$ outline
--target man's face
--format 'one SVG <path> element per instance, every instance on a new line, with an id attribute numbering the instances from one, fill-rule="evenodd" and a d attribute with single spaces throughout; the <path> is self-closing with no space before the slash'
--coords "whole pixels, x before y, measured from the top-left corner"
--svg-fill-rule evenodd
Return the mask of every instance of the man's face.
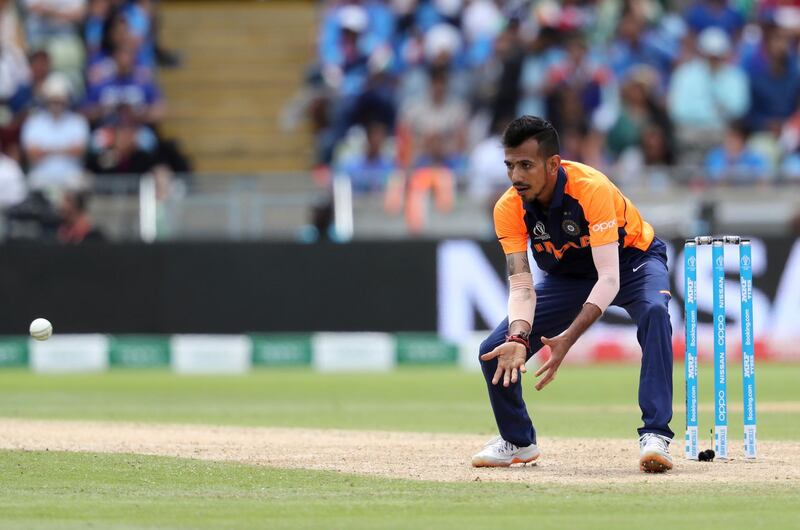
<path id="1" fill-rule="evenodd" d="M 123 75 L 127 75 L 133 72 L 135 58 L 132 50 L 126 47 L 124 47 L 117 50 L 114 55 L 118 73 Z"/>
<path id="2" fill-rule="evenodd" d="M 528 139 L 517 147 L 511 148 L 505 148 L 505 162 L 509 178 L 520 197 L 526 202 L 531 202 L 538 199 L 547 186 L 549 173 L 553 173 L 560 162 L 559 156 L 555 155 L 546 160 L 540 155 L 538 141 L 534 139 Z"/>
<path id="3" fill-rule="evenodd" d="M 59 115 L 63 113 L 69 106 L 69 102 L 65 98 L 59 97 L 51 97 L 46 100 L 46 104 L 48 109 L 51 113 L 55 115 Z"/>

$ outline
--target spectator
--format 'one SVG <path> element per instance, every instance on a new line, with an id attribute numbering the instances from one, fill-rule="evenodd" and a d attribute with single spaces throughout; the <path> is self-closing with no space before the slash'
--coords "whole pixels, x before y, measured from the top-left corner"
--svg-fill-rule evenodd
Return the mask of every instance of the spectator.
<path id="1" fill-rule="evenodd" d="M 689 26 L 695 33 L 699 33 L 709 28 L 718 28 L 724 31 L 732 38 L 736 38 L 744 27 L 744 18 L 737 10 L 730 6 L 728 0 L 696 0 L 685 13 L 685 17 Z"/>
<path id="2" fill-rule="evenodd" d="M 467 166 L 467 191 L 472 198 L 486 202 L 487 208 L 492 207 L 499 197 L 510 185 L 504 162 L 505 156 L 501 138 L 502 131 L 508 121 L 497 121 L 489 136 L 479 143 L 470 153 Z"/>
<path id="3" fill-rule="evenodd" d="M 154 21 L 154 6 L 152 0 L 130 0 L 123 6 L 122 11 L 127 21 L 127 25 L 138 53 L 138 63 L 145 68 L 152 70 L 156 67 L 156 51 L 154 31 L 153 25 Z"/>
<path id="4" fill-rule="evenodd" d="M 744 124 L 740 122 L 733 122 L 727 129 L 723 145 L 719 146 L 708 154 L 705 165 L 709 180 L 715 183 L 750 184 L 764 181 L 770 174 L 769 162 L 762 156 L 747 146 L 748 132 Z"/>
<path id="5" fill-rule="evenodd" d="M 630 7 L 623 11 L 618 25 L 616 38 L 611 44 L 608 50 L 608 62 L 617 79 L 625 79 L 631 70 L 645 65 L 651 67 L 658 75 L 658 87 L 664 87 L 669 76 L 673 58 L 670 53 L 657 43 L 657 36 L 648 29 L 647 21 L 639 10 Z"/>
<path id="6" fill-rule="evenodd" d="M 29 82 L 30 76 L 30 71 L 28 63 L 18 30 L 18 21 L 14 4 L 9 0 L 0 0 L 0 144 L 4 145 L 5 152 L 18 158 L 17 151 L 19 123 L 15 121 L 15 114 L 11 100 L 18 90 Z"/>
<path id="7" fill-rule="evenodd" d="M 83 74 L 82 70 L 85 59 L 85 52 L 82 40 L 78 29 L 85 16 L 87 5 L 86 0 L 23 0 L 27 10 L 26 27 L 28 46 L 34 49 L 47 49 L 56 70 L 66 73 L 75 87 L 82 87 Z"/>
<path id="8" fill-rule="evenodd" d="M 41 50 L 31 54 L 29 59 L 31 75 L 29 82 L 20 86 L 8 103 L 11 114 L 11 119 L 4 127 L 0 127 L 0 140 L 4 145 L 7 153 L 18 161 L 23 159 L 19 149 L 20 135 L 21 128 L 30 113 L 36 108 L 45 106 L 41 93 L 44 82 L 51 73 L 49 57 L 46 52 Z"/>
<path id="9" fill-rule="evenodd" d="M 605 152 L 604 137 L 602 133 L 596 130 L 590 128 L 588 123 L 585 120 L 580 123 L 564 129 L 559 132 L 562 152 L 562 158 L 576 161 L 590 165 L 602 171 L 610 170 L 608 158 Z"/>
<path id="10" fill-rule="evenodd" d="M 14 47 L 20 49 L 24 49 L 24 41 L 21 35 L 18 16 L 14 0 L 0 0 L 0 47 Z"/>
<path id="11" fill-rule="evenodd" d="M 153 74 L 153 62 L 144 56 L 143 50 L 130 28 L 128 20 L 122 12 L 116 12 L 111 14 L 103 23 L 99 48 L 90 55 L 87 70 L 87 78 L 90 87 L 99 85 L 113 78 L 117 73 L 117 64 L 115 56 L 117 50 L 126 47 L 134 51 L 135 57 L 135 74 L 138 79 L 145 80 L 151 79 Z"/>
<path id="12" fill-rule="evenodd" d="M 403 74 L 400 80 L 399 95 L 400 106 L 405 105 L 409 102 L 425 98 L 430 89 L 431 79 L 429 73 L 433 70 L 448 70 L 448 95 L 460 99 L 467 99 L 472 92 L 472 82 L 470 73 L 466 67 L 463 51 L 463 40 L 458 30 L 449 24 L 443 23 L 436 25 L 425 33 L 421 44 L 423 52 L 420 62 Z"/>
<path id="13" fill-rule="evenodd" d="M 13 159 L 5 155 L 0 150 L 0 211 L 4 210 L 21 202 L 25 199 L 27 192 L 26 188 L 25 177 L 18 163 Z"/>
<path id="14" fill-rule="evenodd" d="M 29 175 L 31 188 L 52 188 L 61 189 L 80 186 L 83 175 L 82 164 L 89 138 L 89 127 L 84 117 L 69 110 L 71 89 L 69 81 L 62 73 L 52 73 L 43 85 L 42 91 L 46 107 L 32 114 L 25 122 L 22 129 L 22 145 L 30 167 Z"/>
<path id="15" fill-rule="evenodd" d="M 88 157 L 87 167 L 93 174 L 123 174 L 140 175 L 150 171 L 158 164 L 154 153 L 147 151 L 142 148 L 138 137 L 139 127 L 137 123 L 130 119 L 121 118 L 117 123 L 103 131 L 104 135 L 104 144 L 91 151 Z"/>
<path id="16" fill-rule="evenodd" d="M 519 103 L 516 110 L 518 115 L 546 116 L 546 102 L 547 78 L 546 74 L 549 70 L 561 57 L 563 52 L 555 46 L 558 34 L 554 29 L 545 27 L 540 30 L 534 39 L 529 42 L 527 52 L 520 66 L 519 81 Z"/>
<path id="17" fill-rule="evenodd" d="M 89 192 L 79 190 L 70 190 L 64 193 L 59 209 L 61 223 L 57 231 L 58 241 L 64 244 L 78 244 L 93 241 L 101 241 L 105 239 L 101 231 L 95 227 L 88 213 Z"/>
<path id="18" fill-rule="evenodd" d="M 113 10 L 112 0 L 90 0 L 84 25 L 84 41 L 90 58 L 98 55 L 101 51 L 104 35 L 104 27 L 106 23 L 111 17 Z"/>
<path id="19" fill-rule="evenodd" d="M 775 26 L 768 26 L 760 49 L 745 66 L 750 80 L 751 105 L 747 120 L 749 127 L 753 130 L 768 130 L 777 135 L 782 127 L 783 122 L 791 116 L 797 108 L 800 97 L 800 68 L 797 63 L 797 55 L 792 49 L 792 41 L 786 29 Z"/>
<path id="20" fill-rule="evenodd" d="M 135 71 L 135 51 L 129 46 L 124 46 L 114 50 L 115 74 L 105 82 L 90 87 L 85 108 L 85 113 L 92 123 L 100 124 L 118 117 L 121 109 L 127 108 L 139 122 L 152 127 L 158 125 L 164 116 L 165 112 L 165 106 L 161 93 L 152 80 L 138 76 Z"/>
<path id="21" fill-rule="evenodd" d="M 22 48 L 16 45 L 12 40 L 4 38 L 0 34 L 0 101 L 8 99 L 14 95 L 18 89 L 29 81 L 30 73 L 27 59 Z M 5 9 L 0 2 L 0 13 L 4 13 Z"/>
<path id="22" fill-rule="evenodd" d="M 366 35 L 368 30 L 369 16 L 360 5 L 348 5 L 333 10 L 326 15 L 327 24 L 335 24 L 338 29 L 335 34 L 338 39 L 320 49 L 321 76 L 325 83 L 331 90 L 330 113 L 330 122 L 319 137 L 317 161 L 325 167 L 332 162 L 336 145 L 344 138 L 351 123 L 359 97 L 366 85 L 369 73 L 369 52 Z M 327 41 L 330 37 L 323 35 L 323 40 Z"/>
<path id="23" fill-rule="evenodd" d="M 12 97 L 9 102 L 10 106 L 16 117 L 25 117 L 30 110 L 42 105 L 41 89 L 45 81 L 51 73 L 51 65 L 49 56 L 45 50 L 39 50 L 32 53 L 29 58 L 31 76 L 27 83 L 20 85 Z"/>
<path id="24" fill-rule="evenodd" d="M 327 163 L 351 126 L 379 120 L 391 131 L 397 114 L 397 159 L 403 177 L 391 180 L 389 189 L 402 182 L 394 210 L 406 199 L 412 175 L 420 173 L 418 198 L 447 186 L 426 188 L 431 181 L 461 178 L 467 152 L 479 149 L 488 158 L 497 155 L 488 124 L 521 114 L 543 115 L 560 126 L 565 156 L 616 171 L 624 183 L 638 183 L 645 172 L 650 185 L 664 185 L 672 178 L 663 168 L 674 164 L 678 154 L 682 165 L 703 165 L 712 147 L 736 143 L 725 132 L 730 121 L 744 119 L 752 133 L 745 154 L 757 156 L 769 166 L 793 161 L 784 154 L 800 150 L 800 63 L 792 40 L 800 35 L 796 1 L 766 0 L 750 6 L 723 0 L 693 0 L 676 4 L 655 0 L 535 2 L 527 0 L 327 0 L 318 47 L 322 66 L 313 78 L 329 91 L 329 106 L 315 106 L 322 175 L 330 176 Z M 409 226 L 421 227 L 418 204 Z M 472 192 L 475 158 L 470 163 L 468 190 Z M 745 31 L 745 15 L 755 24 Z"/>
<path id="25" fill-rule="evenodd" d="M 591 118 L 604 102 L 604 91 L 611 82 L 611 72 L 589 56 L 586 43 L 581 36 L 572 36 L 566 46 L 566 56 L 548 69 L 546 76 L 546 89 L 549 94 L 548 103 L 548 115 L 551 121 L 558 130 L 581 127 L 584 123 L 591 122 Z"/>
<path id="26" fill-rule="evenodd" d="M 708 147 L 720 141 L 727 122 L 742 117 L 747 111 L 749 104 L 749 89 L 747 76 L 741 68 L 728 62 L 731 47 L 729 38 L 721 28 L 709 27 L 700 34 L 698 40 L 698 49 L 700 56 L 678 67 L 674 73 L 669 87 L 668 104 L 670 115 L 676 126 L 682 145 L 695 145 L 699 143 Z"/>
<path id="27" fill-rule="evenodd" d="M 663 188 L 670 184 L 669 168 L 675 164 L 675 155 L 667 133 L 661 126 L 649 122 L 642 131 L 641 141 L 639 146 L 630 147 L 622 153 L 613 172 L 616 184 L 624 186 L 646 185 L 652 188 Z"/>
<path id="28" fill-rule="evenodd" d="M 451 170 L 459 172 L 462 167 L 466 146 L 469 111 L 465 103 L 448 95 L 448 71 L 443 68 L 437 68 L 430 73 L 431 83 L 429 92 L 424 99 L 409 103 L 401 112 L 401 131 L 404 151 L 401 157 L 406 167 L 423 165 L 433 158 L 440 159 Z M 436 146 L 436 155 L 431 151 Z"/>
<path id="29" fill-rule="evenodd" d="M 407 226 L 411 234 L 418 234 L 422 232 L 426 222 L 427 198 L 432 195 L 437 210 L 442 213 L 447 213 L 453 208 L 454 200 L 455 178 L 448 155 L 445 138 L 440 135 L 434 135 L 428 138 L 425 154 L 417 160 L 416 166 L 411 172 L 407 187 L 405 206 L 405 217 Z"/>
<path id="30" fill-rule="evenodd" d="M 631 71 L 621 87 L 621 104 L 617 118 L 614 124 L 608 132 L 607 139 L 607 147 L 615 157 L 620 155 L 627 148 L 639 145 L 643 129 L 649 123 L 657 124 L 667 131 L 671 131 L 671 125 L 665 110 L 654 96 L 657 84 L 657 74 L 645 65 Z"/>
<path id="31" fill-rule="evenodd" d="M 339 165 L 339 172 L 347 176 L 351 181 L 353 192 L 358 194 L 383 191 L 396 167 L 392 157 L 385 152 L 387 137 L 387 129 L 383 122 L 375 121 L 369 123 L 366 128 L 366 149 L 364 153 L 350 156 Z"/>

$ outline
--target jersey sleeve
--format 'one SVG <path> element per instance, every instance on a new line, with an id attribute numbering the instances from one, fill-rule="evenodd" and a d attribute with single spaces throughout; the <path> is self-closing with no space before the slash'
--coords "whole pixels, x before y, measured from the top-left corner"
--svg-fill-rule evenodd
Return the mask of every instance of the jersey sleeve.
<path id="1" fill-rule="evenodd" d="M 524 213 L 522 209 L 521 201 L 517 196 L 506 193 L 497 202 L 494 209 L 494 221 L 496 234 L 505 254 L 521 252 L 527 252 L 528 246 L 528 235 L 524 220 Z"/>
<path id="2" fill-rule="evenodd" d="M 584 211 L 584 215 L 589 226 L 590 246 L 595 247 L 618 241 L 619 237 L 618 230 L 617 210 L 615 204 L 616 191 L 612 186 L 601 181 L 587 186 L 581 190 L 578 200 Z"/>

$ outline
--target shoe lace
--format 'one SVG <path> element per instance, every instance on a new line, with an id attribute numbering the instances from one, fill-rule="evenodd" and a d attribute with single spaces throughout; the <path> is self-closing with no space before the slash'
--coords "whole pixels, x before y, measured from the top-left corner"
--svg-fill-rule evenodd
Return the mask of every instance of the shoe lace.
<path id="1" fill-rule="evenodd" d="M 655 433 L 644 433 L 640 438 L 640 446 L 644 447 L 646 445 L 650 443 L 656 443 L 661 450 L 667 451 L 669 443 L 667 438 L 663 436 L 659 435 Z"/>
<path id="2" fill-rule="evenodd" d="M 512 453 L 516 451 L 518 447 L 511 443 L 505 440 L 501 436 L 497 436 L 489 441 L 484 447 L 495 446 L 497 451 L 505 453 Z"/>

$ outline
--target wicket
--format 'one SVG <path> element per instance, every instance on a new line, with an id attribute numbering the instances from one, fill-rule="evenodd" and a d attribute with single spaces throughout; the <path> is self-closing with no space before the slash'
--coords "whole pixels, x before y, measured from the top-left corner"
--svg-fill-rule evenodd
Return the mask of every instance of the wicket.
<path id="1" fill-rule="evenodd" d="M 726 244 L 735 245 L 739 247 L 739 274 L 741 294 L 741 321 L 744 427 L 744 450 L 746 458 L 756 458 L 756 410 L 752 288 L 751 248 L 749 240 L 736 236 L 713 237 L 701 236 L 686 240 L 684 250 L 685 294 L 684 300 L 686 345 L 685 353 L 686 409 L 685 455 L 687 459 L 698 460 L 698 408 L 697 315 L 697 245 L 712 245 L 714 357 L 714 450 L 718 459 L 728 459 L 727 363 L 726 334 L 724 253 Z"/>

